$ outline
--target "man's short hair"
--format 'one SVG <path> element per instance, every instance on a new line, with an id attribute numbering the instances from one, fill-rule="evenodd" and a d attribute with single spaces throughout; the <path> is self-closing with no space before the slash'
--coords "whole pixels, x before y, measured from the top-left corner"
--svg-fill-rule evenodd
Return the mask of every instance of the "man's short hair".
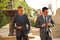
<path id="1" fill-rule="evenodd" d="M 18 6 L 18 10 L 20 8 L 24 8 L 22 6 Z"/>
<path id="2" fill-rule="evenodd" d="M 48 8 L 47 7 L 43 7 L 42 10 L 44 13 L 44 10 L 48 10 Z"/>

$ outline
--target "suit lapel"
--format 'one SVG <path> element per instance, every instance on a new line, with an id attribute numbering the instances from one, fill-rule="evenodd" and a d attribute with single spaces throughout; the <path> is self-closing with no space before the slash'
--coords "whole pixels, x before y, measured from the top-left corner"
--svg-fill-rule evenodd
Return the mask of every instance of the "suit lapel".
<path id="1" fill-rule="evenodd" d="M 41 19 L 44 23 L 45 21 L 45 20 L 42 14 Z M 47 21 L 48 23 L 50 19 L 48 15 L 47 17 Z"/>
<path id="2" fill-rule="evenodd" d="M 42 14 L 41 19 L 44 23 L 44 19 Z"/>

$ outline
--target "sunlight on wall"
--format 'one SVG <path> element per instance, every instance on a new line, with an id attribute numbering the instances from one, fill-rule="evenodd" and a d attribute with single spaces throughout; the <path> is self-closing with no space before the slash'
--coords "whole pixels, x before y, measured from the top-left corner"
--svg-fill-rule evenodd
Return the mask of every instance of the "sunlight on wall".
<path id="1" fill-rule="evenodd" d="M 26 0 L 26 1 L 30 7 L 32 7 L 36 9 L 39 9 L 43 7 L 43 6 L 47 6 L 48 2 L 48 0 L 44 1 L 40 0 Z"/>
<path id="2" fill-rule="evenodd" d="M 26 0 L 27 4 L 31 7 L 35 9 L 43 9 L 41 8 L 45 6 L 48 7 L 48 4 L 51 3 L 53 12 L 54 12 L 54 16 L 56 13 L 56 8 L 57 10 L 56 4 L 57 6 L 56 1 L 57 0 Z M 60 3 L 59 1 L 58 5 Z M 60 7 L 60 6 L 59 5 L 59 7 Z"/>
<path id="3" fill-rule="evenodd" d="M 57 9 L 60 8 L 60 0 L 57 0 Z"/>

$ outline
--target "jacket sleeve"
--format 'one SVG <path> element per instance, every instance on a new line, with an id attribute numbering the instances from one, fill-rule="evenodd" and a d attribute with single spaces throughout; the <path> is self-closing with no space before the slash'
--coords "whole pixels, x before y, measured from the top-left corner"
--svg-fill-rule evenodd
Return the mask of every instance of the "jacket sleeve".
<path id="1" fill-rule="evenodd" d="M 49 23 L 53 24 L 51 26 L 52 28 L 55 24 L 53 20 L 51 18 L 51 22 Z"/>
<path id="2" fill-rule="evenodd" d="M 50 27 L 52 27 L 56 24 L 55 23 L 53 20 L 51 15 L 49 15 L 51 19 L 50 23 L 51 23 Z"/>
<path id="3" fill-rule="evenodd" d="M 26 14 L 26 21 L 28 25 L 28 34 L 30 31 L 30 23 L 28 18 Z"/>
<path id="4" fill-rule="evenodd" d="M 35 24 L 36 29 L 37 28 L 41 28 L 41 25 L 39 17 L 38 16 Z"/>

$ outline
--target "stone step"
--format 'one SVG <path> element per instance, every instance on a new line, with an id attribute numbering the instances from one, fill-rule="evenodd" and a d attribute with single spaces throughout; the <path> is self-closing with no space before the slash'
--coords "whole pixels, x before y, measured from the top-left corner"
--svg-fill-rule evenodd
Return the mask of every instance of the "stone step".
<path id="1" fill-rule="evenodd" d="M 16 40 L 16 36 L 2 36 L 1 38 L 0 36 L 0 40 Z M 29 40 L 34 39 L 36 37 L 34 36 L 29 36 Z"/>
<path id="2" fill-rule="evenodd" d="M 0 40 L 16 40 L 16 37 L 14 36 L 10 36 L 6 37 L 0 37 Z M 35 38 L 29 38 L 29 40 L 40 40 L 40 37 L 39 36 L 35 36 Z M 60 38 L 53 38 L 53 40 L 60 40 Z"/>

